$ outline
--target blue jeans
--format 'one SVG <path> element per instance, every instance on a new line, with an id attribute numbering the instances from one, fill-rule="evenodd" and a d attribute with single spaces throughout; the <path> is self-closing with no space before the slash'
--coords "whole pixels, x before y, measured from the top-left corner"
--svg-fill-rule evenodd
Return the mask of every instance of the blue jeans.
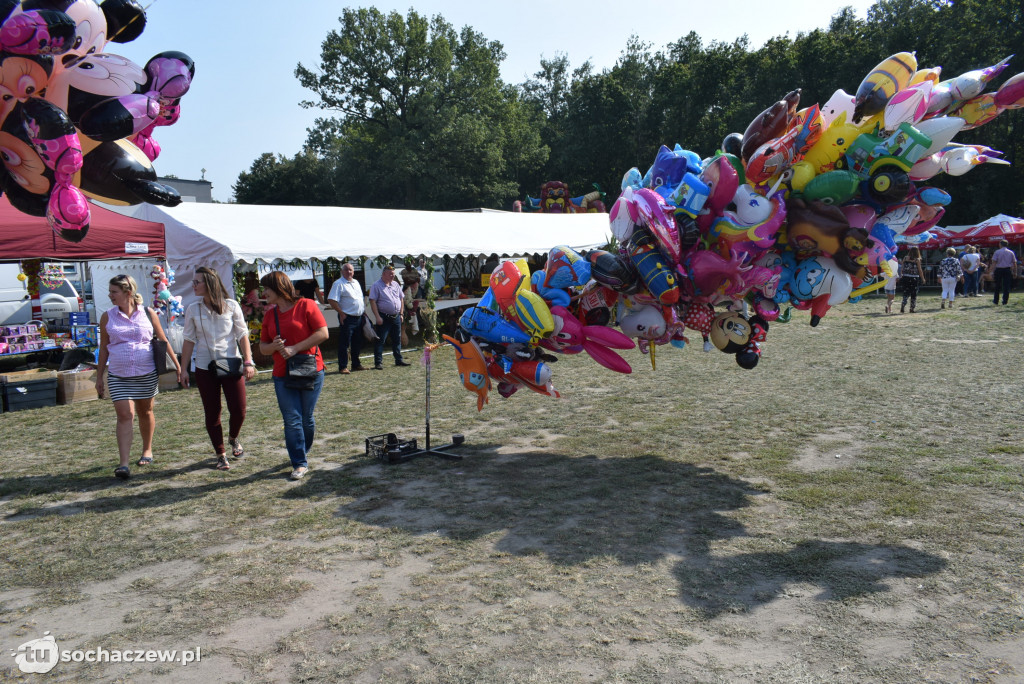
<path id="1" fill-rule="evenodd" d="M 290 389 L 285 386 L 285 378 L 274 377 L 275 390 L 280 411 L 283 417 L 285 442 L 293 469 L 307 466 L 307 455 L 313 443 L 315 434 L 315 420 L 313 415 L 323 384 L 324 372 L 320 371 L 314 386 L 311 390 Z"/>
<path id="2" fill-rule="evenodd" d="M 1013 268 L 996 268 L 994 271 L 994 294 L 993 303 L 998 305 L 1000 292 L 1002 290 L 1002 304 L 1007 304 L 1013 280 Z"/>
<path id="3" fill-rule="evenodd" d="M 347 315 L 345 319 L 340 325 L 339 334 L 338 363 L 340 371 L 348 366 L 350 352 L 351 354 L 351 368 L 355 369 L 361 366 L 359 355 L 362 347 L 363 339 L 361 327 L 362 315 Z"/>
<path id="4" fill-rule="evenodd" d="M 978 289 L 980 273 L 976 271 L 972 273 L 968 272 L 964 273 L 965 282 L 964 287 L 964 294 L 968 296 L 973 296 L 978 294 Z"/>
<path id="5" fill-rule="evenodd" d="M 401 316 L 381 314 L 383 325 L 374 325 L 378 338 L 374 346 L 374 359 L 375 365 L 382 365 L 383 353 L 384 345 L 389 336 L 392 341 L 392 352 L 396 363 L 402 361 L 401 346 Z"/>

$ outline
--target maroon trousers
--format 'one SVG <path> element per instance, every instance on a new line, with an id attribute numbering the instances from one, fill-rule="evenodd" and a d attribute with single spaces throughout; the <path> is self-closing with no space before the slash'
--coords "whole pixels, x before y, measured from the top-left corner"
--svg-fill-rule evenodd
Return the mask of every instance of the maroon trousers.
<path id="1" fill-rule="evenodd" d="M 229 437 L 237 438 L 245 418 L 246 410 L 246 393 L 244 376 L 236 378 L 220 378 L 206 369 L 195 368 L 196 385 L 199 391 L 204 408 L 206 428 L 216 453 L 224 455 L 225 449 L 221 418 L 221 393 L 222 389 L 229 413 Z"/>

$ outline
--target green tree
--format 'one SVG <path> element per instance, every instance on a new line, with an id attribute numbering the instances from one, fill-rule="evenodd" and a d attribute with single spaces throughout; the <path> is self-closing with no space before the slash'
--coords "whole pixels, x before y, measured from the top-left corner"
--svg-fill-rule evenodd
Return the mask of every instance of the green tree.
<path id="1" fill-rule="evenodd" d="M 407 16 L 370 9 L 344 9 L 340 29 L 330 31 L 322 44 L 320 63 L 315 70 L 298 64 L 295 73 L 301 84 L 317 96 L 301 105 L 323 109 L 337 114 L 311 131 L 306 145 L 330 166 L 332 177 L 347 179 L 335 184 L 340 202 L 356 205 L 426 209 L 445 209 L 507 205 L 518 193 L 517 175 L 525 168 L 542 164 L 548 154 L 517 91 L 502 84 L 498 68 L 505 55 L 502 46 L 467 27 L 458 32 L 439 15 L 428 20 L 411 9 Z"/>
<path id="2" fill-rule="evenodd" d="M 238 180 L 232 187 L 236 202 L 250 204 L 301 205 L 327 205 L 335 194 L 331 186 L 331 177 L 327 172 L 327 166 L 311 151 L 305 151 L 291 158 L 266 152 L 255 160 L 248 171 L 240 174 Z"/>

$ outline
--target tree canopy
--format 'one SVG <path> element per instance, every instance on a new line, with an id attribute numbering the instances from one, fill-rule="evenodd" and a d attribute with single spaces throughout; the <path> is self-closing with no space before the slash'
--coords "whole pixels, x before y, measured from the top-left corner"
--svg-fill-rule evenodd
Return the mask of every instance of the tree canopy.
<path id="1" fill-rule="evenodd" d="M 679 144 L 704 156 L 712 154 L 730 131 L 742 132 L 758 113 L 792 89 L 802 88 L 802 105 L 825 102 L 840 87 L 850 93 L 879 61 L 896 52 L 913 50 L 922 66 L 942 65 L 944 78 L 993 64 L 1012 54 L 1024 56 L 1024 10 L 1019 0 L 879 0 L 862 20 L 849 7 L 836 12 L 828 28 L 774 38 L 755 50 L 744 35 L 731 42 L 704 43 L 693 31 L 658 50 L 637 36 L 628 41 L 615 65 L 597 72 L 589 62 L 573 69 L 568 54 L 541 60 L 534 77 L 519 85 L 503 84 L 499 72 L 505 49 L 467 26 L 457 31 L 439 15 L 429 19 L 415 12 L 384 14 L 375 9 L 344 9 L 339 28 L 327 32 L 317 67 L 296 66 L 296 77 L 313 95 L 302 105 L 326 112 L 308 132 L 305 148 L 292 158 L 263 154 L 234 186 L 237 201 L 433 209 L 484 207 L 506 208 L 550 179 L 566 181 L 574 193 L 584 194 L 594 182 L 616 197 L 623 173 L 633 166 L 646 170 L 661 144 Z M 1024 125 L 1020 113 L 1008 112 L 978 130 L 958 134 L 958 142 L 980 142 L 1002 151 L 1013 166 L 983 166 L 962 177 L 937 176 L 933 183 L 954 195 L 946 223 L 972 223 L 996 213 L 1024 213 Z M 1023 70 L 1017 57 L 1003 78 Z"/>
<path id="2" fill-rule="evenodd" d="M 503 83 L 498 72 L 504 54 L 502 46 L 467 27 L 458 32 L 439 15 L 429 20 L 411 9 L 405 18 L 396 12 L 385 15 L 375 8 L 343 10 L 340 29 L 330 31 L 321 46 L 321 62 L 314 70 L 300 64 L 294 72 L 302 85 L 312 91 L 314 98 L 301 104 L 334 113 L 333 117 L 319 120 L 307 139 L 306 154 L 313 154 L 322 162 L 320 171 L 330 182 L 317 184 L 318 192 L 328 188 L 329 202 L 356 206 L 443 209 L 498 205 L 510 202 L 519 192 L 518 175 L 543 163 L 548 154 L 518 90 Z M 261 166 L 249 172 L 250 177 L 267 167 L 263 159 Z M 259 188 L 247 183 L 245 197 Z M 278 160 L 280 171 L 287 171 L 287 160 Z"/>

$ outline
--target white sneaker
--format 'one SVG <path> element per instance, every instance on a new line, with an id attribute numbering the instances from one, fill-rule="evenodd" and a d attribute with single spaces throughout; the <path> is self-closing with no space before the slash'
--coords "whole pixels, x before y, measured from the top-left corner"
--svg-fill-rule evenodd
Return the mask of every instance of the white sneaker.
<path id="1" fill-rule="evenodd" d="M 308 469 L 307 467 L 300 467 L 293 470 L 290 476 L 290 480 L 299 480 L 307 473 Z"/>

